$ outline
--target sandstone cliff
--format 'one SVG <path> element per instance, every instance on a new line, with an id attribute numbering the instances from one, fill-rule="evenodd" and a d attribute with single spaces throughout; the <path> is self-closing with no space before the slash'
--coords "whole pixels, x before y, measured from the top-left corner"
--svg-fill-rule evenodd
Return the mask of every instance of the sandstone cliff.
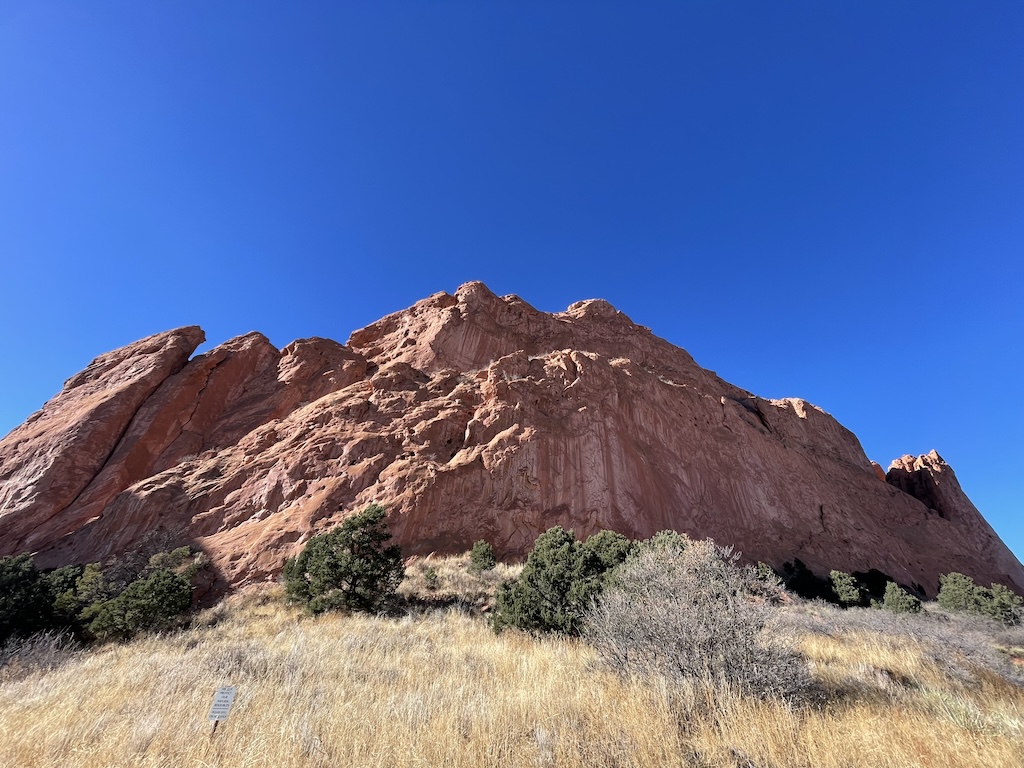
<path id="1" fill-rule="evenodd" d="M 195 326 L 159 334 L 98 358 L 37 413 L 0 442 L 0 555 L 33 550 L 42 566 L 91 561 L 130 547 L 145 531 L 160 529 L 203 546 L 227 585 L 273 577 L 305 539 L 375 500 L 391 509 L 391 527 L 407 555 L 462 551 L 486 537 L 502 557 L 522 557 L 542 530 L 559 523 L 583 536 L 604 527 L 642 538 L 668 527 L 735 545 L 749 559 L 779 565 L 798 558 L 815 572 L 877 570 L 933 596 L 941 573 L 959 571 L 1024 592 L 1024 570 L 962 492 L 951 470 L 937 454 L 898 459 L 885 477 L 867 458 L 855 436 L 822 410 L 800 399 L 764 400 L 725 382 L 600 299 L 580 302 L 557 314 L 541 313 L 516 296 L 497 297 L 480 283 L 468 283 L 452 296 L 441 292 L 352 334 L 346 345 L 314 337 L 276 350 L 262 334 L 250 333 L 189 359 L 204 337 Z"/>

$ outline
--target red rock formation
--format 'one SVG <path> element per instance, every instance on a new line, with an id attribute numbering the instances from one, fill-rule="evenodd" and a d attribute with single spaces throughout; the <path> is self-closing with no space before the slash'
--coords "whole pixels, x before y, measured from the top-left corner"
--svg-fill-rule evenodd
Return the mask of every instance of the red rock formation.
<path id="1" fill-rule="evenodd" d="M 86 369 L 67 381 L 62 391 L 0 443 L 0 553 L 27 551 L 51 544 L 62 536 L 80 528 L 85 521 L 76 513 L 75 502 L 115 449 L 134 415 L 167 378 L 179 371 L 205 337 L 200 327 L 190 327 L 158 334 L 96 358 Z"/>
<path id="2" fill-rule="evenodd" d="M 228 584 L 273 577 L 302 541 L 373 500 L 390 507 L 392 528 L 407 555 L 463 551 L 484 537 L 505 557 L 523 556 L 538 533 L 558 523 L 584 536 L 604 527 L 642 538 L 668 527 L 735 545 L 749 558 L 779 566 L 798 557 L 815 572 L 879 570 L 934 595 L 940 574 L 955 570 L 1024 591 L 1024 570 L 961 492 L 948 467 L 937 456 L 903 468 L 919 480 L 881 479 L 852 434 L 821 410 L 799 399 L 763 400 L 727 383 L 601 300 L 579 302 L 560 314 L 541 313 L 515 296 L 499 298 L 476 282 L 451 295 L 440 293 L 354 333 L 346 346 L 322 339 L 300 340 L 278 351 L 260 334 L 243 335 L 183 364 L 202 336 L 197 328 L 170 332 L 105 356 L 83 373 L 96 396 L 118 404 L 119 420 L 99 430 L 83 404 L 65 391 L 0 443 L 0 554 L 33 549 L 42 565 L 88 561 L 128 548 L 146 531 L 159 527 L 203 545 Z M 176 339 L 195 343 L 159 368 L 152 356 Z M 49 492 L 44 467 L 77 480 L 59 493 Z M 128 395 L 128 371 L 149 383 Z M 939 478 L 940 491 L 927 496 L 923 478 Z M 82 437 L 98 430 L 105 435 L 102 449 Z"/>

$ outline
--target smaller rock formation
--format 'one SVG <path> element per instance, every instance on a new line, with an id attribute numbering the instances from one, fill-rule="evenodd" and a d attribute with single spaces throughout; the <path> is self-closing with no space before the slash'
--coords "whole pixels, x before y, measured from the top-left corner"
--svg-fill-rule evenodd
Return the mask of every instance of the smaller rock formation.
<path id="1" fill-rule="evenodd" d="M 936 451 L 932 451 L 917 457 L 906 455 L 892 462 L 886 475 L 886 482 L 923 503 L 932 514 L 963 530 L 970 530 L 972 540 L 978 542 L 978 555 L 985 563 L 986 574 L 1007 574 L 999 580 L 1024 595 L 1024 584 L 1019 577 L 1020 564 L 963 491 L 952 469 Z M 958 570 L 949 563 L 943 572 Z"/>
<path id="2" fill-rule="evenodd" d="M 183 368 L 194 350 L 206 339 L 203 332 L 197 325 L 157 334 L 96 358 L 86 369 L 69 379 L 59 394 L 0 442 L 0 516 L 3 552 L 31 551 L 79 528 L 86 520 L 79 514 L 63 515 L 106 463 L 140 407 L 151 397 L 160 385 Z"/>

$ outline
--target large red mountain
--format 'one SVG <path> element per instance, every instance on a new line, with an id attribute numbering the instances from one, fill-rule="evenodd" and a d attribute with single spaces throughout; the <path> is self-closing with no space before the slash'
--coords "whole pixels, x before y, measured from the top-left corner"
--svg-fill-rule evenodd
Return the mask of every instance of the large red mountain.
<path id="1" fill-rule="evenodd" d="M 480 283 L 468 283 L 453 296 L 441 292 L 352 334 L 347 345 L 320 338 L 299 340 L 279 350 L 257 332 L 234 339 L 192 358 L 205 336 L 199 327 L 189 327 L 158 334 L 97 358 L 38 412 L 0 442 L 0 555 L 34 551 L 41 566 L 93 561 L 129 548 L 151 529 L 202 545 L 227 585 L 271 578 L 305 539 L 375 500 L 390 509 L 390 526 L 407 555 L 464 551 L 483 537 L 505 558 L 525 555 L 537 534 L 557 523 L 585 536 L 604 527 L 642 538 L 668 527 L 736 546 L 748 558 L 778 566 L 798 558 L 817 573 L 878 570 L 933 596 L 940 574 L 955 570 L 1024 592 L 1024 569 L 962 492 L 951 470 L 936 453 L 898 459 L 885 475 L 868 460 L 855 436 L 818 407 L 799 399 L 765 400 L 729 384 L 600 299 L 580 302 L 557 314 L 542 313 L 515 296 L 497 297 Z"/>

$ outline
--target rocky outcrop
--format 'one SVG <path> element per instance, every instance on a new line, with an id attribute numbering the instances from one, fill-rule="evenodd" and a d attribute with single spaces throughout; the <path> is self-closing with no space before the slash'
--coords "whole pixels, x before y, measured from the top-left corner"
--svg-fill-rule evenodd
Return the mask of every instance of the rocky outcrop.
<path id="1" fill-rule="evenodd" d="M 893 461 L 885 475 L 887 482 L 919 500 L 934 514 L 946 519 L 952 519 L 958 517 L 970 519 L 979 514 L 974 506 L 963 492 L 952 470 L 935 450 L 927 454 L 918 456 L 905 455 Z"/>
<path id="2" fill-rule="evenodd" d="M 78 529 L 82 522 L 75 509 L 75 502 L 115 450 L 135 414 L 165 380 L 182 369 L 192 352 L 206 339 L 199 327 L 188 327 L 152 336 L 96 358 L 87 368 L 67 381 L 61 392 L 0 442 L 0 546 L 4 554 L 41 548 Z"/>
<path id="3" fill-rule="evenodd" d="M 970 531 L 972 546 L 977 547 L 977 554 L 984 564 L 986 574 L 1007 574 L 1009 578 L 982 578 L 981 582 L 986 584 L 996 581 L 1012 586 L 1019 593 L 1023 593 L 1019 579 L 1014 575 L 1020 570 L 1020 563 L 1006 547 L 963 491 L 952 469 L 936 451 L 916 457 L 906 455 L 892 462 L 885 477 L 888 483 L 920 501 L 932 515 L 948 521 L 951 528 Z"/>
<path id="4" fill-rule="evenodd" d="M 120 426 L 106 434 L 102 452 L 63 433 L 75 417 L 88 426 L 87 412 L 63 392 L 0 444 L 0 553 L 34 550 L 42 564 L 90 561 L 127 548 L 155 527 L 203 545 L 227 584 L 272 578 L 305 539 L 374 500 L 389 507 L 391 527 L 407 555 L 464 551 L 477 539 L 488 538 L 502 557 L 522 557 L 540 532 L 559 523 L 584 536 L 605 527 L 643 538 L 667 527 L 733 544 L 749 558 L 778 566 L 798 558 L 813 570 L 879 571 L 933 595 L 941 573 L 956 570 L 1024 591 L 1024 570 L 970 503 L 938 455 L 897 461 L 887 478 L 867 459 L 856 437 L 823 411 L 801 399 L 765 400 L 729 384 L 601 300 L 585 301 L 557 314 L 542 313 L 515 296 L 497 297 L 480 283 L 469 283 L 452 295 L 439 293 L 352 334 L 347 346 L 323 339 L 299 340 L 279 351 L 257 333 L 237 338 L 185 363 L 195 344 L 131 397 L 120 394 L 129 368 L 144 377 L 152 350 L 175 339 L 201 339 L 198 329 L 184 329 L 145 340 L 99 359 L 87 372 L 97 394 L 119 403 Z M 21 470 L 30 454 L 77 471 L 74 486 L 47 497 L 43 481 Z M 120 374 L 99 364 L 105 358 L 129 361 Z"/>

